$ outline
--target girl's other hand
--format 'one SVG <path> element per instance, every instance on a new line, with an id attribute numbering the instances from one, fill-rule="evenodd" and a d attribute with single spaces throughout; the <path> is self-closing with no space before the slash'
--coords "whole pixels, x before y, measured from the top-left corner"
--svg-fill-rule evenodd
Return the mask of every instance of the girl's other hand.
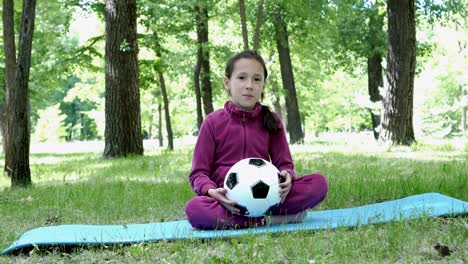
<path id="1" fill-rule="evenodd" d="M 280 172 L 279 176 L 283 178 L 280 182 L 279 187 L 280 185 L 280 192 L 279 190 L 281 200 L 280 203 L 283 203 L 287 196 L 291 188 L 292 182 L 291 177 L 288 171 L 284 170 Z"/>
<path id="2" fill-rule="evenodd" d="M 222 188 L 218 188 L 214 189 L 209 189 L 208 191 L 208 195 L 213 198 L 219 202 L 229 211 L 233 214 L 241 215 L 240 214 L 240 209 L 236 207 L 236 202 L 227 198 L 225 195 L 227 191 L 226 189 Z"/>

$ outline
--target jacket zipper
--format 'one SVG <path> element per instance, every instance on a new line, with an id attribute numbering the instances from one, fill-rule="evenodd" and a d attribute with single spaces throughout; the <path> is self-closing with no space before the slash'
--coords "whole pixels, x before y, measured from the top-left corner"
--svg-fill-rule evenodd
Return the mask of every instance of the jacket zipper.
<path id="1" fill-rule="evenodd" d="M 243 153 L 243 157 L 245 160 L 246 156 L 246 142 L 247 142 L 246 138 L 247 134 L 246 136 L 246 131 L 245 120 L 246 122 L 245 115 L 245 111 L 243 111 L 242 120 L 243 128 L 244 132 L 244 136 Z"/>

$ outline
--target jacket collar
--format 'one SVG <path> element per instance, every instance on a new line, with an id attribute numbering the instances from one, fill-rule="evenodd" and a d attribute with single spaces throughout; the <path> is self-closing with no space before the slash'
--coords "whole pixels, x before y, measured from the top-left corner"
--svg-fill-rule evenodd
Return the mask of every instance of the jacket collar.
<path id="1" fill-rule="evenodd" d="M 231 101 L 227 101 L 224 106 L 224 109 L 229 113 L 234 116 L 249 118 L 253 118 L 259 115 L 261 111 L 262 107 L 260 103 L 257 103 L 251 111 L 246 111 L 239 108 Z"/>

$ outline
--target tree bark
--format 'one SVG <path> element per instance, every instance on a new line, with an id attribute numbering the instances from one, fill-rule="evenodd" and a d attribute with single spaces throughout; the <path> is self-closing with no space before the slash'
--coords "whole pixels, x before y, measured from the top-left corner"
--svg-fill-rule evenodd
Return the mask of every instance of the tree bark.
<path id="1" fill-rule="evenodd" d="M 202 49 L 201 76 L 201 82 L 203 103 L 205 114 L 206 115 L 213 112 L 212 93 L 210 74 L 209 46 L 208 35 L 208 11 L 206 3 L 202 3 L 195 6 L 196 30 L 197 31 L 198 47 Z"/>
<path id="2" fill-rule="evenodd" d="M 162 147 L 163 145 L 162 125 L 162 108 L 161 104 L 158 104 L 158 136 L 159 146 Z"/>
<path id="3" fill-rule="evenodd" d="M 262 23 L 263 15 L 263 0 L 259 0 L 258 3 L 257 14 L 257 18 L 255 30 L 253 38 L 253 50 L 258 51 L 258 50 L 260 46 L 260 31 Z"/>
<path id="4" fill-rule="evenodd" d="M 13 113 L 12 107 L 14 103 L 12 97 L 14 85 L 16 66 L 16 52 L 14 26 L 14 0 L 3 0 L 3 32 L 4 42 L 5 64 L 5 99 L 4 104 L 2 101 L 1 121 L 2 137 L 5 156 L 4 170 L 7 176 L 11 176 L 13 164 L 12 126 L 12 121 Z"/>
<path id="5" fill-rule="evenodd" d="M 165 82 L 163 70 L 163 67 L 156 67 L 156 64 L 155 67 L 155 71 L 157 72 L 160 86 L 161 92 L 163 99 L 164 108 L 165 116 L 166 129 L 168 141 L 168 147 L 169 151 L 174 149 L 173 142 L 173 134 L 171 122 L 170 113 L 169 101 L 166 87 Z M 155 38 L 156 39 L 155 44 L 155 50 L 156 56 L 160 58 L 162 61 L 162 51 L 161 53 L 162 48 L 160 44 L 159 39 L 157 32 L 154 32 Z"/>
<path id="6" fill-rule="evenodd" d="M 29 164 L 30 138 L 29 103 L 29 89 L 28 85 L 30 72 L 32 43 L 33 39 L 35 16 L 36 0 L 23 0 L 23 7 L 19 40 L 19 45 L 18 64 L 15 71 L 14 90 L 12 94 L 13 98 L 12 113 L 13 113 L 12 124 L 13 158 L 11 176 L 11 183 L 12 187 L 25 187 L 31 185 L 31 176 Z"/>
<path id="7" fill-rule="evenodd" d="M 383 87 L 383 83 L 382 54 L 374 54 L 373 56 L 369 57 L 367 61 L 368 77 L 368 92 L 370 97 L 370 101 L 374 103 L 378 102 L 382 100 L 382 96 L 380 94 L 379 88 Z M 370 114 L 371 118 L 374 138 L 377 140 L 379 137 L 378 127 L 380 124 L 380 113 L 378 113 L 373 109 L 369 109 Z"/>
<path id="8" fill-rule="evenodd" d="M 245 5 L 245 1 L 243 0 L 239 0 L 240 15 L 241 19 L 242 34 L 243 38 L 244 50 L 248 50 L 249 49 L 248 36 L 247 23 Z"/>
<path id="9" fill-rule="evenodd" d="M 173 142 L 173 131 L 172 131 L 170 115 L 169 102 L 165 83 L 164 76 L 161 70 L 160 71 L 159 69 L 158 74 L 160 85 L 161 90 L 163 98 L 164 106 L 165 118 L 166 128 L 168 143 L 168 147 L 169 151 L 174 149 Z"/>
<path id="10" fill-rule="evenodd" d="M 413 101 L 416 54 L 415 5 L 414 0 L 389 0 L 387 4 L 388 22 L 388 40 L 387 71 L 386 75 L 388 83 L 383 98 L 383 108 L 380 134 L 379 139 L 383 143 L 409 145 L 415 141 L 413 126 Z"/>
<path id="11" fill-rule="evenodd" d="M 384 16 L 383 14 L 379 14 L 379 9 L 382 4 L 377 2 L 371 7 L 371 11 L 368 24 L 369 30 L 367 38 L 370 46 L 370 51 L 367 59 L 368 81 L 368 92 L 370 97 L 370 101 L 374 103 L 380 102 L 382 99 L 379 88 L 383 88 L 383 69 L 382 65 L 383 57 L 383 50 L 382 43 L 380 43 L 380 35 L 383 34 Z M 379 137 L 378 127 L 380 126 L 380 111 L 370 108 L 369 110 L 371 118 L 374 137 L 377 141 Z"/>
<path id="12" fill-rule="evenodd" d="M 283 86 L 283 88 L 287 90 L 286 102 L 287 112 L 287 130 L 289 131 L 291 144 L 302 143 L 304 138 L 302 131 L 298 104 L 294 79 L 289 47 L 287 25 L 282 15 L 279 11 L 274 18 L 275 33 L 280 64 Z"/>
<path id="13" fill-rule="evenodd" d="M 106 32 L 105 57 L 106 78 L 105 97 L 105 115 L 106 119 L 105 136 L 105 147 L 103 156 L 107 158 L 125 156 L 130 154 L 143 155 L 143 143 L 141 131 L 140 102 L 138 68 L 138 54 L 136 12 L 136 0 L 105 0 L 105 7 Z"/>
<path id="14" fill-rule="evenodd" d="M 197 50 L 197 60 L 196 64 L 194 68 L 194 86 L 196 103 L 197 123 L 197 128 L 196 135 L 197 135 L 203 121 L 202 104 L 201 99 L 200 78 L 201 64 L 203 59 L 202 54 L 202 49 L 200 45 Z"/>

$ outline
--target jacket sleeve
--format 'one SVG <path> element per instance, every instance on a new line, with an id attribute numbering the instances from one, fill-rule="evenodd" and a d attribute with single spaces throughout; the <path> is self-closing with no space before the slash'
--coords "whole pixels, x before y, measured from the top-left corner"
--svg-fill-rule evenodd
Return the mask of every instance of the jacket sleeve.
<path id="1" fill-rule="evenodd" d="M 197 140 L 194 150 L 192 164 L 192 168 L 189 176 L 189 180 L 193 189 L 197 195 L 201 196 L 206 195 L 208 190 L 212 188 L 217 188 L 217 186 L 210 178 L 212 172 L 213 162 L 215 150 L 215 143 L 212 131 L 210 128 L 209 119 L 205 119 L 200 129 Z"/>
<path id="2" fill-rule="evenodd" d="M 284 126 L 279 118 L 275 115 L 276 120 L 277 118 L 277 123 L 280 130 L 275 134 L 271 134 L 270 137 L 269 151 L 271 160 L 273 164 L 277 167 L 279 171 L 285 170 L 289 172 L 293 180 L 297 178 L 296 174 L 294 170 L 294 166 L 291 154 L 287 140 L 285 131 Z"/>

